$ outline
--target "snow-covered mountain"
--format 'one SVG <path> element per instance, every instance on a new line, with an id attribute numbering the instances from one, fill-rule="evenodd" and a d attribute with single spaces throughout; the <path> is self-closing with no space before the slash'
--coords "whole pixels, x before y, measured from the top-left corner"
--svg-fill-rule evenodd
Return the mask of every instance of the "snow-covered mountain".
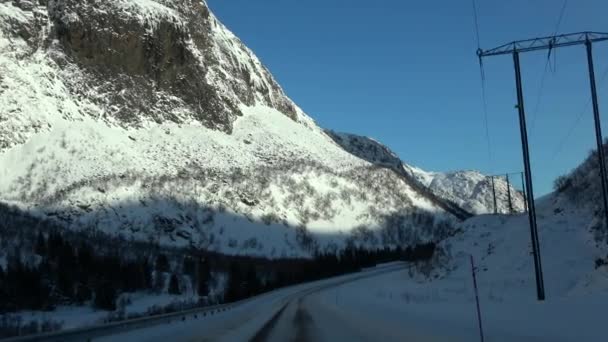
<path id="1" fill-rule="evenodd" d="M 306 125 L 312 123 L 284 93 L 266 69 L 247 47 L 213 16 L 204 2 L 197 0 L 135 0 L 88 1 L 54 0 L 44 1 L 4 0 L 0 2 L 0 23 L 3 33 L 2 46 L 3 88 L 2 109 L 13 115 L 4 119 L 0 134 L 0 148 L 4 149 L 24 142 L 34 134 L 50 130 L 56 120 L 79 120 L 90 118 L 121 128 L 146 127 L 168 122 L 177 124 L 200 125 L 231 133 L 236 118 L 243 115 L 239 105 L 253 106 L 257 104 L 276 109 L 292 119 Z"/>
<path id="2" fill-rule="evenodd" d="M 435 174 L 428 186 L 432 192 L 441 197 L 452 201 L 471 213 L 477 214 L 494 213 L 494 201 L 493 197 L 495 192 L 496 198 L 496 211 L 499 213 L 520 213 L 525 211 L 525 199 L 523 193 L 517 190 L 502 177 L 494 177 L 494 190 L 491 178 L 476 171 L 456 171 L 458 172 L 440 173 Z M 509 196 L 511 200 L 511 208 L 509 205 Z"/>
<path id="3" fill-rule="evenodd" d="M 413 186 L 417 187 L 419 192 L 424 193 L 445 209 L 458 216 L 460 211 L 467 211 L 463 217 L 467 217 L 466 213 L 477 215 L 495 212 L 493 195 L 496 194 L 496 213 L 517 213 L 525 211 L 525 200 L 523 194 L 507 183 L 504 177 L 494 177 L 494 190 L 492 186 L 492 178 L 475 171 L 461 171 L 445 173 L 437 172 L 428 172 L 404 162 L 390 149 L 377 141 L 371 138 L 351 134 L 328 131 L 329 135 L 346 150 L 354 155 L 371 163 L 391 169 L 406 178 Z M 508 199 L 511 195 L 511 209 Z"/>
<path id="4" fill-rule="evenodd" d="M 456 217 L 393 170 L 379 167 L 344 150 L 304 113 L 285 94 L 254 54 L 213 16 L 205 2 L 190 0 L 135 0 L 81 1 L 74 0 L 20 1 L 0 0 L 0 199 L 30 213 L 50 217 L 73 229 L 95 229 L 118 235 L 175 246 L 191 246 L 234 254 L 244 253 L 276 257 L 308 255 L 318 250 L 335 250 L 349 243 L 380 247 L 446 237 Z"/>
<path id="5" fill-rule="evenodd" d="M 474 256 L 484 321 L 502 331 L 520 323 L 513 313 L 532 312 L 537 316 L 566 311 L 561 321 L 545 315 L 546 325 L 569 324 L 575 308 L 583 312 L 578 322 L 591 316 L 587 304 L 606 297 L 608 253 L 596 155 L 556 183 L 557 192 L 537 201 L 539 236 L 549 305 L 533 306 L 535 291 L 528 222 L 522 196 L 498 177 L 494 180 L 500 213 L 507 212 L 507 192 L 512 193 L 515 215 L 474 215 L 494 212 L 491 186 L 488 177 L 475 171 L 444 173 L 428 172 L 406 163 L 383 144 L 366 137 L 325 131 L 290 100 L 256 56 L 216 18 L 203 0 L 0 0 L 0 230 L 0 269 L 3 273 L 15 259 L 31 265 L 41 261 L 33 232 L 46 229 L 49 220 L 70 230 L 87 232 L 76 236 L 104 238 L 99 256 L 120 250 L 124 260 L 137 257 L 134 240 L 157 243 L 167 247 L 193 247 L 222 253 L 266 256 L 274 258 L 310 256 L 317 252 L 332 252 L 351 244 L 372 248 L 436 241 L 439 247 L 433 260 L 411 265 L 412 278 L 389 278 L 372 291 L 367 286 L 361 294 L 421 313 L 428 312 L 434 325 L 444 315 L 464 318 L 450 322 L 458 329 L 473 322 L 474 297 L 470 285 L 470 256 Z M 186 248 L 165 248 L 150 253 L 153 244 L 144 244 L 148 262 L 159 252 L 180 255 L 171 263 L 181 263 Z M 164 273 L 180 273 L 183 264 L 153 271 L 164 292 Z M 195 281 L 181 273 L 183 281 L 191 294 Z M 224 286 L 225 276 L 218 267 L 217 288 Z M 396 316 L 390 305 L 382 313 Z M 383 292 L 385 287 L 395 287 L 397 292 Z M 29 240 L 13 238 L 30 234 Z M 432 277 L 420 279 L 427 270 Z"/>

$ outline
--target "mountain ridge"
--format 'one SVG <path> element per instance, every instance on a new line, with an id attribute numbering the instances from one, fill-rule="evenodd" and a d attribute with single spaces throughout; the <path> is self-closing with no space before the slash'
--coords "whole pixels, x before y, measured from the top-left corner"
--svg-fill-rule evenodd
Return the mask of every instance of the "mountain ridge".
<path id="1" fill-rule="evenodd" d="M 0 169 L 0 199 L 38 216 L 50 218 L 73 230 L 90 229 L 171 246 L 188 246 L 225 253 L 276 256 L 310 256 L 317 251 L 338 250 L 349 244 L 377 248 L 439 240 L 448 235 L 458 218 L 451 209 L 424 191 L 399 168 L 384 168 L 343 148 L 288 98 L 256 56 L 214 17 L 205 3 L 187 0 L 82 2 L 71 0 L 40 2 L 0 1 L 0 88 L 1 132 Z M 193 107 L 199 92 L 207 107 Z M 131 61 L 124 54 L 133 49 Z M 106 52 L 101 42 L 111 47 Z"/>
<path id="2" fill-rule="evenodd" d="M 504 180 L 497 177 L 494 180 L 495 191 L 497 200 L 497 208 L 494 209 L 493 194 L 489 177 L 475 170 L 445 172 L 428 172 L 408 164 L 400 159 L 396 153 L 386 146 L 371 138 L 348 133 L 340 133 L 330 130 L 326 130 L 331 137 L 342 147 L 354 155 L 373 164 L 389 168 L 404 177 L 408 183 L 444 209 L 462 220 L 468 219 L 474 215 L 493 213 L 496 209 L 496 213 L 511 213 L 507 199 L 510 191 L 513 213 L 525 212 L 525 200 L 522 194 Z"/>

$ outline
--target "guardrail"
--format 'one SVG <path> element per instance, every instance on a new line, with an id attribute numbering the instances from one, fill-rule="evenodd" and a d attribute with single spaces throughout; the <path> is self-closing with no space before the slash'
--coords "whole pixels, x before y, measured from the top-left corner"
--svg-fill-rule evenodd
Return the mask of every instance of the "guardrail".
<path id="1" fill-rule="evenodd" d="M 229 310 L 237 306 L 260 296 L 256 296 L 232 303 L 198 308 L 158 315 L 143 317 L 79 328 L 63 330 L 55 332 L 30 335 L 5 339 L 0 339 L 3 342 L 25 342 L 48 341 L 89 341 L 95 338 L 116 334 L 122 332 L 154 326 L 179 321 L 184 321 L 188 319 L 201 319 L 205 317 Z"/>
<path id="2" fill-rule="evenodd" d="M 143 317 L 121 321 L 53 332 L 1 339 L 0 342 L 21 342 L 56 341 L 67 342 L 76 341 L 80 342 L 133 330 L 151 327 L 164 324 L 195 319 L 201 319 L 205 317 L 226 311 L 249 302 L 282 290 L 304 285 L 307 283 L 301 283 L 269 291 L 259 295 L 241 300 L 236 302 L 212 306 L 198 308 L 158 315 Z M 312 292 L 321 290 L 325 288 L 340 285 L 352 281 L 399 269 L 399 263 L 389 263 L 384 267 L 365 275 L 361 275 L 347 279 L 328 284 L 320 284 L 313 288 L 305 289 L 289 296 L 299 295 L 302 292 Z M 373 271 L 375 268 L 368 268 L 361 271 Z"/>

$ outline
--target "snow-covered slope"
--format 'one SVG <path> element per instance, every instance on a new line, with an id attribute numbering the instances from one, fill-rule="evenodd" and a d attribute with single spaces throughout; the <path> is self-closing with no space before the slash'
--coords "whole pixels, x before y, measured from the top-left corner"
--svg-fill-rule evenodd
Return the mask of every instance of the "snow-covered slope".
<path id="1" fill-rule="evenodd" d="M 1 0 L 0 5 L 0 37 L 2 88 L 0 108 L 11 116 L 4 115 L 0 129 L 0 151 L 25 141 L 35 133 L 50 130 L 58 119 L 79 120 L 86 116 L 111 125 L 123 127 L 148 127 L 160 123 L 193 124 L 230 132 L 237 117 L 243 114 L 239 105 L 262 105 L 272 108 L 305 125 L 312 125 L 312 121 L 286 96 L 270 74 L 250 50 L 215 18 L 202 0 L 120 0 L 85 2 L 75 0 L 21 1 Z"/>
<path id="2" fill-rule="evenodd" d="M 418 169 L 413 168 L 402 162 L 396 154 L 387 147 L 379 142 L 371 138 L 348 133 L 338 133 L 328 129 L 327 133 L 331 138 L 345 150 L 353 155 L 377 166 L 391 170 L 397 174 L 411 187 L 430 201 L 444 210 L 458 218 L 463 220 L 472 216 L 472 214 L 450 200 L 436 196 L 419 178 L 418 174 L 434 175 Z M 411 172 L 415 169 L 418 173 Z"/>
<path id="3" fill-rule="evenodd" d="M 495 341 L 606 341 L 606 334 L 601 319 L 608 301 L 608 277 L 606 231 L 603 221 L 603 212 L 598 171 L 597 155 L 593 153 L 582 165 L 555 183 L 558 191 L 536 201 L 541 256 L 546 298 L 543 302 L 537 301 L 534 266 L 531 252 L 528 214 L 508 215 L 479 215 L 464 222 L 458 226 L 463 232 L 443 241 L 440 245 L 442 253 L 430 265 L 410 264 L 409 270 L 351 284 L 321 294 L 321 303 L 330 303 L 354 324 L 363 324 L 373 330 L 420 332 L 421 336 L 437 333 L 436 339 L 450 341 L 472 341 L 480 339 L 476 303 L 477 294 L 485 339 Z M 471 255 L 476 267 L 476 285 L 474 286 L 471 271 Z M 442 329 L 436 329 L 439 321 Z"/>
<path id="4" fill-rule="evenodd" d="M 122 236 L 179 246 L 192 246 L 221 252 L 266 255 L 274 257 L 308 255 L 319 250 L 334 250 L 350 243 L 380 247 L 446 237 L 455 218 L 390 169 L 380 168 L 343 150 L 286 96 L 257 58 L 212 15 L 204 2 L 185 0 L 116 0 L 100 1 L 52 0 L 40 2 L 0 0 L 0 199 L 35 214 L 51 217 L 73 229 L 97 229 Z"/>
<path id="5" fill-rule="evenodd" d="M 578 209 L 586 210 L 592 213 L 593 217 L 593 221 L 590 226 L 596 241 L 608 241 L 608 222 L 605 222 L 601 183 L 600 172 L 597 150 L 593 150 L 584 162 L 569 173 L 555 180 L 554 187 L 557 194 L 561 197 L 566 199 Z M 603 154 L 608 158 L 608 142 L 605 141 L 603 147 Z"/>
<path id="6" fill-rule="evenodd" d="M 428 188 L 432 182 L 435 177 L 439 173 L 435 172 L 431 172 L 423 170 L 413 165 L 403 164 L 403 169 L 409 174 L 418 182 L 423 186 Z"/>
<path id="7" fill-rule="evenodd" d="M 597 244 L 590 229 L 593 224 L 593 216 L 590 210 L 583 209 L 561 196 L 551 195 L 537 202 L 537 213 L 541 254 L 547 296 L 553 298 L 607 290 L 606 274 L 595 272 L 595 258 L 604 257 L 607 250 L 605 245 Z M 456 259 L 461 259 L 464 264 L 467 254 L 473 254 L 482 272 L 480 277 L 485 287 L 490 289 L 499 298 L 501 293 L 510 292 L 510 296 L 535 297 L 534 266 L 531 253 L 530 233 L 527 214 L 508 216 L 481 216 L 470 219 L 462 225 L 464 234 L 448 242 L 454 252 Z"/>
<path id="8" fill-rule="evenodd" d="M 436 173 L 432 178 L 428 186 L 431 191 L 440 197 L 448 199 L 456 203 L 468 211 L 475 214 L 494 213 L 494 202 L 493 195 L 496 194 L 496 211 L 499 213 L 519 213 L 525 211 L 525 202 L 523 193 L 519 192 L 502 177 L 494 177 L 494 190 L 491 178 L 476 171 L 459 171 L 447 173 Z M 509 206 L 509 195 L 511 198 L 511 209 Z"/>
<path id="9" fill-rule="evenodd" d="M 608 291 L 608 270 L 605 265 L 608 248 L 605 238 L 606 232 L 603 215 L 598 170 L 597 155 L 594 151 L 583 164 L 557 182 L 557 191 L 536 201 L 538 228 L 542 264 L 547 297 L 552 301 L 560 300 L 566 297 L 578 299 L 583 297 L 604 294 Z M 506 216 L 496 215 L 484 215 L 472 218 L 462 223 L 460 227 L 464 233 L 444 242 L 452 254 L 454 262 L 466 271 L 468 267 L 468 254 L 474 255 L 480 271 L 480 287 L 492 301 L 531 300 L 535 298 L 534 264 L 532 260 L 528 214 Z M 604 154 L 608 153 L 608 146 L 604 146 Z"/>
<path id="10" fill-rule="evenodd" d="M 401 159 L 391 150 L 386 146 L 370 137 L 361 136 L 349 133 L 341 133 L 330 130 L 327 130 L 327 133 L 333 140 L 347 151 L 356 156 L 371 163 L 378 165 L 390 167 L 394 169 L 398 169 L 401 167 L 402 163 Z"/>
<path id="11" fill-rule="evenodd" d="M 471 214 L 476 214 L 494 213 L 493 191 L 491 178 L 476 171 L 460 171 L 447 173 L 429 172 L 403 162 L 394 152 L 374 139 L 347 133 L 340 133 L 328 131 L 329 135 L 341 146 L 352 154 L 373 164 L 389 168 L 402 175 L 414 186 L 418 187 L 420 193 L 426 193 L 428 197 L 439 205 L 461 209 Z M 494 177 L 494 190 L 496 194 L 497 208 L 497 213 L 509 213 L 511 209 L 515 212 L 523 212 L 526 208 L 523 194 L 507 184 L 505 179 L 498 177 Z M 509 208 L 508 194 L 510 190 L 512 208 Z"/>

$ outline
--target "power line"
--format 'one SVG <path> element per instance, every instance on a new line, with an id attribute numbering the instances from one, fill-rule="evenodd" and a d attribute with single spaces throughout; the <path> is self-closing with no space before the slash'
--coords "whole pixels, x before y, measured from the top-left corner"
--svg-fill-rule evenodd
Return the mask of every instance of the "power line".
<path id="1" fill-rule="evenodd" d="M 554 31 L 554 36 L 558 33 L 559 29 L 560 26 L 565 13 L 566 8 L 568 3 L 568 0 L 564 0 L 564 2 L 562 6 L 556 27 Z"/>
<path id="2" fill-rule="evenodd" d="M 543 92 L 546 78 L 550 64 L 550 54 L 547 58 L 541 80 L 534 108 L 531 115 L 530 134 L 533 134 L 537 117 L 538 112 L 540 108 L 541 101 L 543 96 Z"/>
<path id="3" fill-rule="evenodd" d="M 575 120 L 571 125 L 568 132 L 560 142 L 551 157 L 550 162 L 552 164 L 554 163 L 556 158 L 560 154 L 576 128 L 582 119 L 584 114 L 587 113 L 589 108 L 592 103 L 592 99 L 589 98 L 583 109 L 578 114 Z M 599 88 L 601 89 L 603 87 L 603 83 L 608 76 L 608 66 L 601 76 Z"/>
<path id="4" fill-rule="evenodd" d="M 489 128 L 487 97 L 486 94 L 486 85 L 485 74 L 482 60 L 483 59 L 479 58 L 480 74 L 481 78 L 482 98 L 482 103 L 484 116 L 484 120 L 486 140 L 488 155 L 489 170 L 492 171 L 493 167 L 493 160 L 492 151 Z M 477 7 L 476 0 L 472 0 L 473 13 L 477 43 L 478 51 L 481 51 L 480 38 L 480 34 L 478 16 L 478 11 Z"/>
<path id="5" fill-rule="evenodd" d="M 477 40 L 478 50 L 480 47 L 480 38 L 479 27 L 477 9 L 476 0 L 472 0 L 473 12 L 475 27 L 476 36 Z"/>
<path id="6" fill-rule="evenodd" d="M 540 107 L 541 102 L 543 95 L 543 93 L 546 77 L 550 68 L 551 57 L 552 49 L 550 48 L 548 52 L 547 58 L 543 72 L 541 78 L 541 82 L 539 87 L 538 94 L 534 108 L 534 110 L 531 115 L 530 134 L 533 134 L 535 126 L 536 121 Z M 556 36 L 558 32 L 560 27 L 568 4 L 568 0 L 564 0 L 563 4 L 561 8 L 557 22 L 555 28 L 553 32 L 553 36 Z M 554 72 L 556 69 L 555 53 L 554 55 Z"/>
<path id="7" fill-rule="evenodd" d="M 481 78 L 482 86 L 482 102 L 484 115 L 484 119 L 486 139 L 488 152 L 489 163 L 490 171 L 493 171 L 493 157 L 491 143 L 489 127 L 488 110 L 486 91 L 486 84 L 485 77 L 483 77 L 483 67 L 482 70 L 482 80 Z"/>

